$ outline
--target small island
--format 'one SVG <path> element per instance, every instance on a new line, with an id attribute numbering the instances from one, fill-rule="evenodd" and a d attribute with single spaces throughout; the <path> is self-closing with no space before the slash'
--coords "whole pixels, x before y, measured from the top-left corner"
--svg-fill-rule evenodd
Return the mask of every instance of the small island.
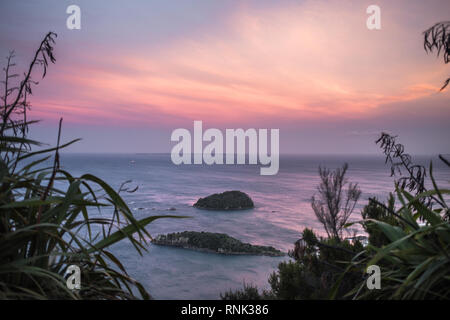
<path id="1" fill-rule="evenodd" d="M 226 192 L 213 194 L 204 198 L 200 198 L 193 206 L 197 208 L 203 209 L 216 210 L 235 210 L 250 209 L 254 207 L 254 204 L 252 200 L 246 193 L 239 191 L 224 191 Z"/>
<path id="2" fill-rule="evenodd" d="M 254 255 L 277 256 L 284 256 L 284 253 L 270 246 L 266 246 L 252 245 L 248 243 L 244 243 L 234 238 L 222 233 L 201 232 L 189 231 L 183 231 L 185 232 L 174 233 L 163 235 L 158 235 L 155 239 L 151 240 L 153 244 L 159 245 L 170 246 L 201 251 L 221 254 L 236 255 Z"/>

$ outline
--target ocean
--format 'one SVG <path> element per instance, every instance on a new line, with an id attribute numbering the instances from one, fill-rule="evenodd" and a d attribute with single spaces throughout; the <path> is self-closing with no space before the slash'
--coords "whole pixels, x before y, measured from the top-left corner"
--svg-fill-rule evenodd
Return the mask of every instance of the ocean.
<path id="1" fill-rule="evenodd" d="M 272 246 L 286 252 L 291 249 L 305 227 L 312 228 L 319 234 L 324 235 L 322 227 L 315 217 L 310 202 L 319 182 L 318 165 L 334 169 L 346 163 L 350 164 L 347 175 L 349 182 L 359 183 L 362 193 L 351 219 L 359 221 L 361 210 L 372 196 L 384 201 L 394 189 L 394 178 L 390 176 L 390 167 L 386 165 L 383 156 L 281 155 L 279 174 L 272 176 L 260 176 L 259 165 L 173 165 L 169 154 L 61 154 L 61 166 L 76 176 L 86 173 L 94 174 L 107 182 L 117 190 L 124 181 L 131 180 L 130 188 L 138 187 L 137 192 L 121 194 L 138 219 L 153 215 L 186 215 L 192 217 L 187 219 L 159 219 L 146 227 L 153 237 L 162 234 L 188 230 L 225 233 L 242 241 L 260 245 Z M 130 243 L 126 240 L 115 245 L 111 250 L 123 263 L 132 277 L 141 282 L 155 299 L 219 299 L 221 293 L 231 289 L 242 288 L 244 283 L 257 285 L 261 289 L 268 288 L 268 277 L 286 257 L 248 256 L 228 256 L 150 244 L 143 256 L 139 256 Z M 255 203 L 255 209 L 236 211 L 210 211 L 193 208 L 193 204 L 201 197 L 228 190 L 239 190 L 248 194 Z M 434 174 L 440 186 L 449 187 L 450 172 L 437 158 L 433 158 Z M 431 157 L 412 157 L 416 163 L 428 164 Z"/>

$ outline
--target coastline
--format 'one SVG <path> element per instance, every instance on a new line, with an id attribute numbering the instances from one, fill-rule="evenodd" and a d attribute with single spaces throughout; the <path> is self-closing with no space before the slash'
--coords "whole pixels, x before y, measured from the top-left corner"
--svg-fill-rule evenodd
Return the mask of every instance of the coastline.
<path id="1" fill-rule="evenodd" d="M 207 253 L 211 253 L 223 255 L 242 256 L 265 256 L 278 257 L 282 257 L 288 255 L 284 252 L 280 251 L 281 253 L 282 254 L 266 253 L 248 253 L 244 252 L 222 251 L 216 251 L 211 249 L 205 248 L 200 248 L 192 246 L 186 245 L 188 246 L 184 246 L 179 244 L 174 244 L 164 243 L 153 240 L 150 242 L 154 245 L 179 248 L 190 250 Z"/>

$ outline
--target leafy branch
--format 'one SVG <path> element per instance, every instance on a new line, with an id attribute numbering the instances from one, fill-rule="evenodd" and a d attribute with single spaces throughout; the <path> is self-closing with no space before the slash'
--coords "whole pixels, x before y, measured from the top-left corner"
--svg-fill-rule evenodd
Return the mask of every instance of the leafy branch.
<path id="1" fill-rule="evenodd" d="M 450 21 L 445 21 L 437 23 L 425 31 L 424 32 L 424 48 L 427 53 L 436 50 L 438 58 L 442 52 L 443 56 L 445 65 L 450 62 Z M 450 76 L 444 83 L 440 90 L 441 91 L 445 89 L 450 82 Z"/>

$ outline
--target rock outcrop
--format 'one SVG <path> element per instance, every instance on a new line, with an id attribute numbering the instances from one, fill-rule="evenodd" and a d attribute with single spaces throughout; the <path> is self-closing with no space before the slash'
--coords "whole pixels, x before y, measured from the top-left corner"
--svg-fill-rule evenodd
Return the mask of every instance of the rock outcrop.
<path id="1" fill-rule="evenodd" d="M 249 209 L 254 207 L 254 204 L 252 200 L 246 193 L 239 191 L 226 191 L 219 194 L 213 194 L 204 198 L 200 198 L 194 205 L 194 207 L 203 209 L 216 210 L 234 210 Z"/>

